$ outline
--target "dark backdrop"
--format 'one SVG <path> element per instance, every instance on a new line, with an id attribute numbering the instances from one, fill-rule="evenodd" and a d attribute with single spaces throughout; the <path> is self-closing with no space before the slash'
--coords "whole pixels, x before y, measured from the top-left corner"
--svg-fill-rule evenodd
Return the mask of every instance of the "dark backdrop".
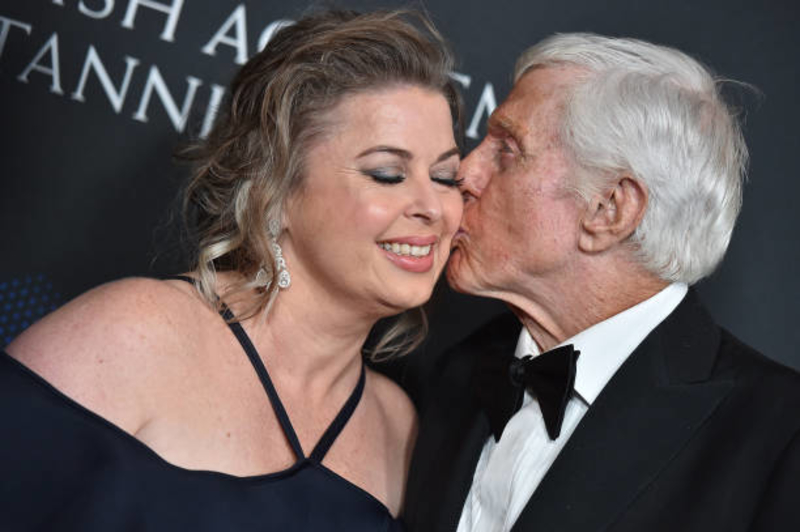
<path id="1" fill-rule="evenodd" d="M 9 0 L 0 4 L 0 186 L 0 257 L 0 346 L 60 303 L 97 284 L 124 276 L 165 274 L 181 267 L 175 228 L 175 193 L 188 171 L 171 160 L 175 146 L 200 133 L 212 115 L 209 111 L 243 58 L 251 56 L 280 20 L 297 18 L 307 4 L 262 0 Z M 800 369 L 800 328 L 794 324 L 800 287 L 796 272 L 800 258 L 800 215 L 795 203 L 800 196 L 797 125 L 800 119 L 796 85 L 800 74 L 798 12 L 794 2 L 581 0 L 496 2 L 428 0 L 424 5 L 455 47 L 470 123 L 469 148 L 484 131 L 486 114 L 508 92 L 513 61 L 525 47 L 554 32 L 585 31 L 640 38 L 681 48 L 726 76 L 756 86 L 763 96 L 744 91 L 732 95 L 744 114 L 745 132 L 752 158 L 743 211 L 725 263 L 698 288 L 720 323 L 769 356 Z M 444 348 L 502 309 L 500 304 L 453 294 L 442 286 L 432 307 L 433 334 L 412 362 L 424 366 Z M 401 2 L 338 2 L 345 7 L 401 6 Z"/>

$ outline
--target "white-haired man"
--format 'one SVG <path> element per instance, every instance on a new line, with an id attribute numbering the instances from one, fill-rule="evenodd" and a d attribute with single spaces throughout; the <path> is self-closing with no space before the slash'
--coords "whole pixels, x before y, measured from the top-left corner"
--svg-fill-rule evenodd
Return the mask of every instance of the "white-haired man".
<path id="1" fill-rule="evenodd" d="M 715 324 L 689 286 L 711 273 L 724 256 L 740 206 L 746 150 L 737 121 L 719 95 L 717 82 L 701 65 L 681 52 L 639 41 L 574 34 L 553 36 L 527 51 L 517 63 L 514 89 L 489 119 L 487 138 L 461 163 L 466 209 L 448 269 L 448 281 L 459 291 L 504 300 L 515 314 L 495 321 L 443 356 L 431 394 L 423 406 L 420 434 L 410 473 L 405 518 L 412 530 L 507 531 L 800 530 L 800 375 L 761 356 Z"/>

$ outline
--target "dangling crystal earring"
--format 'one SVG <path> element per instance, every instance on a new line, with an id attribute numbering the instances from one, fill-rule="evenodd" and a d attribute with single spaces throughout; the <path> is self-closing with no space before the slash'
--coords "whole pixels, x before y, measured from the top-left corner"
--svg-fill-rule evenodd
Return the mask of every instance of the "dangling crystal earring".
<path id="1" fill-rule="evenodd" d="M 287 289 L 291 284 L 291 279 L 284 257 L 283 259 L 282 249 L 279 244 L 277 239 L 281 231 L 280 221 L 273 219 L 269 221 L 269 231 L 272 237 L 272 247 L 275 258 L 275 262 L 278 274 L 278 280 L 277 284 L 280 289 Z"/>
<path id="2" fill-rule="evenodd" d="M 268 276 L 266 269 L 262 266 L 257 272 L 254 281 L 255 287 L 261 287 L 265 289 L 268 289 L 272 281 L 268 278 Z"/>

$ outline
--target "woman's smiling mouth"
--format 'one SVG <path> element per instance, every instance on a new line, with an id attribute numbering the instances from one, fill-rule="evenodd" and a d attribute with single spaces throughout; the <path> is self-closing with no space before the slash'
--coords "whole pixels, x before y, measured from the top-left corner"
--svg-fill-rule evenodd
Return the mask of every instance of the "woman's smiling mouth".
<path id="1" fill-rule="evenodd" d="M 426 237 L 408 237 L 384 240 L 377 243 L 389 259 L 397 266 L 407 271 L 418 273 L 423 273 L 428 271 L 433 267 L 434 259 L 433 249 L 438 241 L 438 238 L 434 236 Z"/>

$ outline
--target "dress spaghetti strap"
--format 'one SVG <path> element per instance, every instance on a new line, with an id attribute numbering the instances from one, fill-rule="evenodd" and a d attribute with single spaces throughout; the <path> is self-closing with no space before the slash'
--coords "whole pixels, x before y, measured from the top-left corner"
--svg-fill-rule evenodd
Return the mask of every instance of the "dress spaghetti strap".
<path id="1" fill-rule="evenodd" d="M 162 280 L 177 280 L 184 281 L 190 284 L 195 284 L 196 281 L 197 280 L 189 276 L 183 275 L 168 275 L 159 278 Z"/>
<path id="2" fill-rule="evenodd" d="M 340 411 L 331 423 L 311 453 L 310 458 L 317 462 L 321 462 L 336 439 L 341 432 L 352 415 L 362 396 L 365 383 L 365 365 L 362 363 L 360 375 L 357 385 Z"/>
<path id="3" fill-rule="evenodd" d="M 235 317 L 232 311 L 224 304 L 220 314 L 226 322 L 240 344 L 251 363 L 263 386 L 284 433 L 292 448 L 299 462 L 306 458 L 294 429 L 266 368 L 263 363 L 255 347 L 239 322 L 234 321 Z M 361 371 L 358 382 L 343 406 L 317 443 L 309 457 L 313 461 L 320 463 L 343 429 L 355 410 L 363 394 L 365 383 L 365 367 L 362 361 Z M 193 284 L 195 280 L 188 276 L 176 275 L 167 277 L 165 279 L 181 280 Z"/>
<path id="4" fill-rule="evenodd" d="M 239 322 L 231 322 L 234 318 L 232 311 L 226 307 L 221 314 L 234 334 L 247 355 L 259 378 L 264 388 L 285 435 L 291 446 L 298 460 L 303 460 L 304 454 L 300 442 L 268 373 L 251 341 Z"/>

